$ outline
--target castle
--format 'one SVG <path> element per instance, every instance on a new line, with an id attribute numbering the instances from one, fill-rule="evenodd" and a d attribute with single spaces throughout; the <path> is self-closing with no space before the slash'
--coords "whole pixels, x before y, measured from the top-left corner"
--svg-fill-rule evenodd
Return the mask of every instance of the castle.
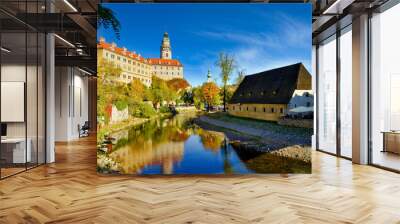
<path id="1" fill-rule="evenodd" d="M 97 46 L 97 52 L 98 62 L 105 61 L 103 60 L 110 62 L 120 68 L 122 71 L 118 80 L 122 82 L 129 83 L 135 78 L 141 81 L 145 86 L 150 86 L 152 81 L 152 77 L 155 76 L 164 80 L 168 80 L 176 78 L 184 78 L 183 70 L 183 66 L 180 61 L 172 58 L 172 53 L 170 41 L 168 33 L 164 32 L 160 50 L 160 58 L 145 58 L 134 51 L 129 51 L 124 47 L 117 47 L 115 43 L 107 43 L 105 38 L 101 37 Z"/>

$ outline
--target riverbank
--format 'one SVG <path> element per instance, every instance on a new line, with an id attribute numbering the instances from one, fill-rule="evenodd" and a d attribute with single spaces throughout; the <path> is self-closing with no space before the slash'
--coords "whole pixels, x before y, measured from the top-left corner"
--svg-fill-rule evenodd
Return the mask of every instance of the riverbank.
<path id="1" fill-rule="evenodd" d="M 248 154 L 258 154 L 268 152 L 283 157 L 299 159 L 306 162 L 311 162 L 311 155 L 310 150 L 311 136 L 312 130 L 301 128 L 290 128 L 267 122 L 258 121 L 233 117 L 222 113 L 216 113 L 203 115 L 194 120 L 195 124 L 204 129 L 224 132 L 233 147 L 239 151 Z"/>
<path id="2" fill-rule="evenodd" d="M 133 117 L 127 120 L 118 123 L 112 124 L 99 128 L 98 132 L 97 133 L 97 138 L 98 142 L 102 142 L 103 137 L 107 134 L 111 134 L 125 129 L 136 126 L 141 125 L 151 120 L 169 117 L 173 115 L 170 113 L 161 113 L 149 118 L 141 118 Z"/>

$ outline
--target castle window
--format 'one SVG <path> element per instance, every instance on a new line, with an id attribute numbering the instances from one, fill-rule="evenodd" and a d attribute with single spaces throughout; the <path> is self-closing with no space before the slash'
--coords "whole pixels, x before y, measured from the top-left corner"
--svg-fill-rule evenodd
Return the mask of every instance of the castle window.
<path id="1" fill-rule="evenodd" d="M 117 60 L 120 60 L 120 56 L 117 56 Z"/>
<path id="2" fill-rule="evenodd" d="M 266 108 L 264 106 L 263 111 L 264 112 L 266 112 Z"/>
<path id="3" fill-rule="evenodd" d="M 283 108 L 280 108 L 280 113 L 283 114 Z"/>
<path id="4" fill-rule="evenodd" d="M 256 107 L 254 107 L 254 112 L 256 112 Z"/>
<path id="5" fill-rule="evenodd" d="M 274 108 L 271 108 L 271 113 L 274 113 Z"/>
<path id="6" fill-rule="evenodd" d="M 233 106 L 233 110 L 235 110 L 235 106 Z"/>
<path id="7" fill-rule="evenodd" d="M 247 106 L 247 110 L 248 112 L 248 108 Z"/>
<path id="8" fill-rule="evenodd" d="M 309 102 L 307 102 L 307 107 L 310 107 L 311 105 L 311 103 Z"/>

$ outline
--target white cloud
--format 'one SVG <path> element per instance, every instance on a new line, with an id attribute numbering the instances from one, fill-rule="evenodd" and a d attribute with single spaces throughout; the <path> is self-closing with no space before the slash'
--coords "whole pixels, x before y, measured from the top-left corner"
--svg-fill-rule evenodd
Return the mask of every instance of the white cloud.
<path id="1" fill-rule="evenodd" d="M 254 33 L 250 35 L 248 33 L 240 32 L 241 31 L 236 32 L 232 32 L 224 30 L 219 30 L 221 31 L 207 31 L 197 32 L 198 35 L 205 37 L 217 39 L 225 41 L 229 41 L 247 45 L 255 45 L 264 47 L 275 48 L 281 48 L 281 44 L 279 40 L 279 38 L 275 38 L 271 35 L 269 35 L 265 33 Z"/>
<path id="2" fill-rule="evenodd" d="M 194 33 L 202 37 L 215 39 L 222 42 L 229 42 L 234 43 L 235 47 L 229 49 L 228 53 L 234 56 L 237 63 L 237 70 L 245 70 L 246 74 L 252 74 L 271 69 L 301 62 L 310 70 L 311 58 L 304 58 L 294 56 L 293 52 L 298 51 L 311 50 L 311 24 L 301 22 L 285 14 L 278 14 L 272 17 L 269 15 L 264 19 L 269 19 L 276 24 L 272 30 L 260 32 L 255 32 L 249 33 L 242 30 L 232 29 L 226 29 L 201 31 Z M 211 69 L 213 77 L 220 81 L 219 76 L 219 69 L 215 66 L 215 62 L 210 59 L 202 60 L 202 65 L 186 65 L 185 73 L 189 74 L 193 77 L 196 77 L 196 84 L 201 84 L 206 78 L 207 70 Z M 210 57 L 216 61 L 219 52 L 208 52 L 207 57 Z M 237 71 L 232 74 L 231 82 L 234 81 L 237 75 Z"/>
<path id="3" fill-rule="evenodd" d="M 237 49 L 234 53 L 236 60 L 240 69 L 245 69 L 246 74 L 251 74 L 271 69 L 284 66 L 301 62 L 308 68 L 310 63 L 310 59 L 306 58 L 288 57 L 275 57 L 269 54 L 266 50 L 258 48 L 250 47 L 252 48 L 245 48 Z"/>
<path id="4" fill-rule="evenodd" d="M 311 46 L 311 23 L 305 23 L 297 20 L 285 14 L 278 14 L 272 18 L 275 26 L 268 31 L 256 32 L 252 32 L 250 33 L 246 31 L 234 29 L 224 29 L 209 31 L 201 31 L 194 33 L 203 37 L 216 39 L 224 41 L 228 41 L 243 45 L 263 47 L 278 50 L 285 51 L 287 47 L 300 48 L 305 48 Z M 271 19 L 271 15 L 269 15 L 267 19 Z"/>

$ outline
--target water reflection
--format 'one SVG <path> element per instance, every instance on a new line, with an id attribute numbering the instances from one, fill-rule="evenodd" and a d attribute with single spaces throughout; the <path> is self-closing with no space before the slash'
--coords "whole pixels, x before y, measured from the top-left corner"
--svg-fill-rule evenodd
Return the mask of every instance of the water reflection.
<path id="1" fill-rule="evenodd" d="M 263 157 L 259 154 L 250 156 L 232 147 L 223 133 L 205 130 L 193 125 L 192 120 L 195 115 L 190 116 L 186 115 L 179 115 L 169 119 L 163 119 L 151 121 L 140 126 L 112 134 L 114 140 L 114 144 L 108 148 L 108 152 L 98 158 L 98 162 L 99 166 L 104 166 L 99 171 L 114 172 L 126 174 L 218 174 L 223 173 L 227 174 L 260 173 L 269 173 L 262 166 L 258 167 L 264 158 L 270 163 L 272 157 Z M 274 172 L 280 168 L 273 168 Z M 271 167 L 267 166 L 267 170 Z"/>

